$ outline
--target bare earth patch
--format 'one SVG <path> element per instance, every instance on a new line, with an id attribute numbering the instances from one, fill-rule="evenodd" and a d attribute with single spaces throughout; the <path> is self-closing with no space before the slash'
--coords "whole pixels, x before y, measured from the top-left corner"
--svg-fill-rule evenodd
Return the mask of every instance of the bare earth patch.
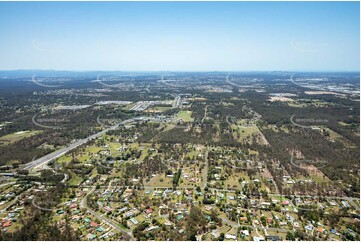
<path id="1" fill-rule="evenodd" d="M 309 174 L 313 176 L 321 177 L 326 180 L 329 181 L 330 181 L 330 179 L 316 167 L 315 166 L 311 164 L 312 165 L 306 164 L 308 165 L 304 164 L 299 165 L 304 169 L 307 170 L 308 174 Z"/>
<path id="2" fill-rule="evenodd" d="M 284 97 L 270 97 L 269 101 L 270 100 L 272 102 L 278 101 L 285 102 L 290 102 L 294 101 L 290 98 Z"/>
<path id="3" fill-rule="evenodd" d="M 331 94 L 338 95 L 338 93 L 325 91 L 306 91 L 303 93 L 310 95 L 322 95 Z"/>

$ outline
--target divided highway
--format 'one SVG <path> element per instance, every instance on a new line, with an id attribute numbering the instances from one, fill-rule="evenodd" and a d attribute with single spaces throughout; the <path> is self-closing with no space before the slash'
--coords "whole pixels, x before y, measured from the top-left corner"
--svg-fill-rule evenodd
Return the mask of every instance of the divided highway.
<path id="1" fill-rule="evenodd" d="M 91 140 L 101 136 L 105 134 L 107 131 L 114 130 L 120 126 L 118 125 L 129 123 L 135 120 L 137 118 L 133 118 L 121 122 L 115 125 L 105 129 L 101 131 L 86 138 L 82 139 L 70 144 L 69 146 L 63 148 L 53 152 L 36 160 L 35 160 L 24 165 L 22 168 L 28 170 L 35 169 L 33 168 L 39 167 L 46 164 L 51 161 L 80 146 L 86 143 Z"/>

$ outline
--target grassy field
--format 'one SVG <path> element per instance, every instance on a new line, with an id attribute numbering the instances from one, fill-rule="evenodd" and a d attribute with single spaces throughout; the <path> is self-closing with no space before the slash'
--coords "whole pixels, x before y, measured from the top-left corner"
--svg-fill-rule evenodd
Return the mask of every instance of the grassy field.
<path id="1" fill-rule="evenodd" d="M 352 143 L 341 135 L 339 134 L 327 127 L 323 127 L 323 129 L 324 129 L 329 133 L 329 137 L 333 140 L 337 140 L 343 142 L 345 146 L 351 147 L 355 147 Z"/>
<path id="2" fill-rule="evenodd" d="M 70 156 L 64 155 L 60 157 L 57 159 L 58 164 L 59 163 L 67 163 L 71 161 L 72 157 Z"/>
<path id="3" fill-rule="evenodd" d="M 164 112 L 173 108 L 169 106 L 170 107 L 162 106 L 156 106 L 152 108 L 146 111 L 149 112 Z"/>
<path id="4" fill-rule="evenodd" d="M 198 154 L 198 152 L 196 151 L 190 151 L 192 152 L 188 152 L 186 155 L 186 157 L 190 158 L 191 159 L 196 159 Z"/>
<path id="5" fill-rule="evenodd" d="M 335 140 L 344 137 L 342 136 L 341 135 L 326 127 L 324 129 L 328 132 L 331 138 Z"/>
<path id="6" fill-rule="evenodd" d="M 43 131 L 32 131 L 28 130 L 26 131 L 22 131 L 10 134 L 0 137 L 0 145 L 5 145 L 13 143 L 25 138 L 30 137 L 37 134 L 41 133 Z"/>
<path id="7" fill-rule="evenodd" d="M 293 107 L 302 108 L 308 106 L 302 103 L 300 103 L 296 101 L 291 101 L 293 102 L 287 102 L 288 106 Z"/>
<path id="8" fill-rule="evenodd" d="M 159 186 L 161 187 L 166 186 L 172 187 L 173 185 L 173 178 L 169 178 L 164 176 L 164 174 L 159 174 L 154 177 L 151 178 L 149 183 L 146 183 L 146 186 L 156 187 Z"/>
<path id="9" fill-rule="evenodd" d="M 328 181 L 330 180 L 325 177 L 321 175 L 315 174 L 313 174 L 309 176 L 311 179 L 317 183 L 330 182 Z"/>
<path id="10" fill-rule="evenodd" d="M 349 126 L 351 125 L 344 122 L 340 121 L 341 122 L 337 122 L 342 126 Z"/>
<path id="11" fill-rule="evenodd" d="M 220 103 L 224 106 L 234 106 L 234 104 L 232 103 L 226 102 L 222 102 Z"/>
<path id="12" fill-rule="evenodd" d="M 188 101 L 206 101 L 207 99 L 203 97 L 194 97 L 190 98 L 187 98 Z"/>
<path id="13" fill-rule="evenodd" d="M 192 111 L 180 111 L 177 115 L 177 117 L 181 119 L 186 122 L 193 122 L 194 119 L 191 117 L 192 113 Z"/>
<path id="14" fill-rule="evenodd" d="M 1 124 L 0 122 L 0 127 L 4 127 L 8 124 L 11 124 L 13 122 L 2 122 Z"/>
<path id="15" fill-rule="evenodd" d="M 72 174 L 72 178 L 70 179 L 68 183 L 70 184 L 68 185 L 78 185 L 83 179 L 81 177 L 74 174 Z"/>
<path id="16" fill-rule="evenodd" d="M 134 104 L 136 103 L 132 103 L 127 105 L 122 109 L 125 110 L 129 110 L 136 105 Z"/>
<path id="17" fill-rule="evenodd" d="M 287 105 L 291 107 L 302 108 L 312 106 L 322 107 L 326 107 L 332 105 L 332 103 L 326 102 L 321 101 L 317 99 L 296 99 L 298 100 L 287 101 Z"/>
<path id="18" fill-rule="evenodd" d="M 225 181 L 224 182 L 224 187 L 227 188 L 229 187 L 231 189 L 241 189 L 242 187 L 240 183 L 238 181 L 235 176 L 233 176 L 231 177 Z"/>
<path id="19" fill-rule="evenodd" d="M 252 141 L 252 136 L 254 135 L 259 136 L 260 134 L 260 132 L 256 124 L 252 123 L 247 124 L 246 121 L 247 120 L 241 120 L 236 124 L 231 125 L 231 126 L 233 133 L 234 138 L 240 142 L 247 141 L 251 143 Z"/>

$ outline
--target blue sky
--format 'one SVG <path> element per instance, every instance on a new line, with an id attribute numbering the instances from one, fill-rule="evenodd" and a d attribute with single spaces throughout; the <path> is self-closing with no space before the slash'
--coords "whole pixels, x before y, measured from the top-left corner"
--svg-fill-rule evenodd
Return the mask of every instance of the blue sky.
<path id="1" fill-rule="evenodd" d="M 157 71 L 255 71 L 270 70 L 350 71 L 359 70 L 360 62 L 360 9 L 359 2 L 104 2 L 0 2 L 0 70 L 21 69 L 92 70 Z"/>

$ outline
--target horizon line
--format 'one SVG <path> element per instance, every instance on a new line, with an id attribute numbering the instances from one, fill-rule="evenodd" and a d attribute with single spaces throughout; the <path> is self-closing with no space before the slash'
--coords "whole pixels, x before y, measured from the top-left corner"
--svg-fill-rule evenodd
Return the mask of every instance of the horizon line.
<path id="1" fill-rule="evenodd" d="M 59 71 L 68 72 L 195 72 L 193 73 L 200 72 L 360 72 L 360 70 L 98 70 L 77 70 L 57 69 L 0 69 L 0 72 L 23 71 L 48 71 L 61 72 Z"/>

